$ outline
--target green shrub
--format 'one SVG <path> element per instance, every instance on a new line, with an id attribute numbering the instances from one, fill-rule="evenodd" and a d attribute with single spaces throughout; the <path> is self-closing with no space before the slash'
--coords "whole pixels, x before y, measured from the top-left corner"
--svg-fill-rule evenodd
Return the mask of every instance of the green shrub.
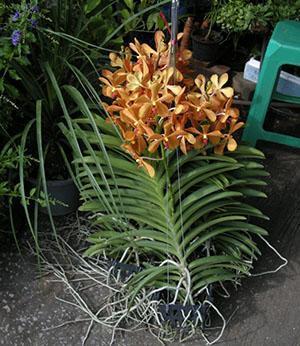
<path id="1" fill-rule="evenodd" d="M 251 31 L 263 28 L 273 28 L 278 21 L 287 19 L 294 20 L 299 20 L 300 1 L 298 0 L 287 1 L 283 2 L 279 0 L 268 0 L 258 3 L 254 3 L 250 0 L 215 0 L 216 4 L 212 11 L 216 19 L 216 23 L 220 25 L 222 29 L 227 31 L 230 33 L 242 33 L 247 31 Z"/>

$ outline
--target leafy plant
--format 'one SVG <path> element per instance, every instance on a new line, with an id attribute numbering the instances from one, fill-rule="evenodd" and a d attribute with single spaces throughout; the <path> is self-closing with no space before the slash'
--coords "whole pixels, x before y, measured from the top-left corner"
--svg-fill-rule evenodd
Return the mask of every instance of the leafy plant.
<path id="1" fill-rule="evenodd" d="M 11 124 L 12 118 L 12 111 L 19 108 L 15 103 L 16 98 L 20 96 L 20 92 L 16 86 L 16 81 L 21 79 L 13 65 L 15 62 L 23 66 L 31 65 L 28 56 L 30 53 L 30 45 L 36 41 L 36 26 L 41 15 L 36 1 L 27 2 L 23 0 L 21 2 L 8 5 L 0 5 L 0 23 L 1 27 L 0 38 L 0 103 L 2 111 L 0 119 L 2 136 Z"/>
<path id="2" fill-rule="evenodd" d="M 213 153 L 213 147 L 221 143 L 207 143 L 197 150 L 192 147 L 182 155 L 179 150 L 181 141 L 173 148 L 161 145 L 159 150 L 160 156 L 147 157 L 155 169 L 155 173 L 144 164 L 142 169 L 137 169 L 135 154 L 124 152 L 124 140 L 132 143 L 124 134 L 121 121 L 125 119 L 131 104 L 137 102 L 133 95 L 144 92 L 150 98 L 149 89 L 152 82 L 160 81 L 159 62 L 154 70 L 150 68 L 152 78 L 141 73 L 136 64 L 131 65 L 125 56 L 124 64 L 128 69 L 126 81 L 135 85 L 137 77 L 139 86 L 128 92 L 120 80 L 116 85 L 106 85 L 104 91 L 107 96 L 113 96 L 115 109 L 104 106 L 111 113 L 120 113 L 120 120 L 108 120 L 91 112 L 84 98 L 78 90 L 67 85 L 64 89 L 76 103 L 82 116 L 72 120 L 65 104 L 60 97 L 67 125 L 59 124 L 73 150 L 74 160 L 72 164 L 83 202 L 80 210 L 93 214 L 94 233 L 88 239 L 91 244 L 85 254 L 89 256 L 99 255 L 122 262 L 134 264 L 141 270 L 127 280 L 124 291 L 130 302 L 129 310 L 138 308 L 137 296 L 143 302 L 148 297 L 155 302 L 154 293 L 160 292 L 159 301 L 167 303 L 202 304 L 206 299 L 206 290 L 208 286 L 226 282 L 238 282 L 241 277 L 249 275 L 254 261 L 260 253 L 255 241 L 255 236 L 266 236 L 267 232 L 253 223 L 253 218 L 267 218 L 260 211 L 248 203 L 247 197 L 266 197 L 256 188 L 266 184 L 260 179 L 268 175 L 259 161 L 265 158 L 261 152 L 252 148 L 241 146 L 221 155 Z M 157 117 L 158 124 L 164 124 L 165 118 L 176 119 L 173 110 L 183 105 L 177 98 L 164 114 L 152 113 L 135 121 L 149 121 Z M 163 49 L 158 53 L 152 50 L 147 60 L 143 58 L 149 47 L 136 43 L 130 47 L 138 50 L 139 60 L 150 64 L 158 58 L 163 60 L 165 46 L 161 43 L 157 46 Z M 225 103 L 229 99 L 219 90 L 219 97 L 206 100 L 201 96 L 206 95 L 205 82 L 192 91 L 204 105 L 210 106 L 220 97 Z M 163 95 L 168 89 L 173 90 L 176 86 L 168 84 L 168 77 L 158 93 Z M 198 111 L 199 128 L 207 119 Z M 120 67 L 120 60 L 114 55 L 110 57 L 116 66 Z M 89 82 L 78 72 L 78 77 L 89 87 Z M 152 142 L 147 133 L 142 135 L 145 141 L 150 141 L 149 149 Z M 115 81 L 112 74 L 105 74 L 110 82 Z M 180 111 L 177 118 L 185 118 L 185 113 Z M 164 125 L 155 129 L 158 136 Z M 90 92 L 100 104 L 97 93 Z M 146 64 L 137 64 L 145 72 Z M 122 92 L 128 96 L 126 104 Z M 187 115 L 194 112 L 185 108 Z M 122 101 L 124 113 L 119 108 Z M 181 75 L 173 70 L 175 76 Z M 128 126 L 137 126 L 134 122 Z M 215 86 L 211 80 L 210 87 Z"/>
<path id="3" fill-rule="evenodd" d="M 163 160 L 158 162 L 156 175 L 152 178 L 143 170 L 137 170 L 135 161 L 119 149 L 121 142 L 113 127 L 108 125 L 101 117 L 90 114 L 85 108 L 83 98 L 73 89 L 68 90 L 80 102 L 84 117 L 74 120 L 70 129 L 65 131 L 73 146 L 75 157 L 74 163 L 83 201 L 81 210 L 91 212 L 96 216 L 94 223 L 95 233 L 88 239 L 93 245 L 87 250 L 86 255 L 103 254 L 117 260 L 123 259 L 126 263 L 134 263 L 143 269 L 128 282 L 127 287 L 132 300 L 143 289 L 150 291 L 167 286 L 165 290 L 169 292 L 173 301 L 175 291 L 181 303 L 188 302 L 192 304 L 201 301 L 200 294 L 207 285 L 218 282 L 235 281 L 249 273 L 253 262 L 259 252 L 253 237 L 257 235 L 267 235 L 266 231 L 249 222 L 249 217 L 265 218 L 261 212 L 246 202 L 245 196 L 266 197 L 254 187 L 265 184 L 259 178 L 267 175 L 257 160 L 263 159 L 263 154 L 254 149 L 241 147 L 234 153 L 222 156 L 211 154 L 205 156 L 201 151 L 192 151 L 185 156 L 178 157 L 178 151 L 167 152 Z"/>
<path id="4" fill-rule="evenodd" d="M 1 222 L 0 226 L 6 227 L 6 232 L 9 232 L 9 228 L 7 225 L 8 218 L 10 218 L 10 227 L 18 248 L 18 242 L 16 232 L 14 225 L 14 220 L 13 205 L 15 201 L 26 208 L 32 203 L 42 206 L 47 206 L 45 194 L 41 191 L 38 194 L 35 187 L 25 192 L 23 188 L 22 183 L 18 183 L 17 174 L 19 167 L 19 163 L 22 162 L 22 169 L 31 165 L 34 160 L 29 156 L 23 156 L 20 148 L 15 146 L 14 140 L 17 138 L 12 138 L 9 142 L 4 145 L 0 152 L 0 210 Z M 53 204 L 60 203 L 52 198 L 48 198 L 48 203 Z"/>
<path id="5" fill-rule="evenodd" d="M 300 1 L 286 1 L 283 5 L 282 1 L 274 0 L 268 0 L 254 4 L 253 1 L 247 0 L 215 0 L 221 4 L 211 11 L 216 18 L 216 23 L 220 25 L 221 28 L 231 33 L 242 33 L 248 31 L 260 30 L 263 28 L 273 28 L 279 20 L 288 19 L 299 19 Z"/>
<path id="6" fill-rule="evenodd" d="M 39 10 L 40 16 L 38 24 L 35 29 L 35 42 L 31 42 L 30 46 L 27 50 L 31 52 L 27 65 L 22 64 L 16 58 L 9 63 L 20 79 L 17 84 L 20 96 L 13 100 L 18 105 L 23 104 L 20 112 L 23 116 L 22 125 L 27 121 L 31 121 L 35 112 L 36 102 L 41 99 L 43 104 L 42 128 L 43 136 L 42 141 L 46 156 L 45 162 L 48 178 L 65 178 L 68 174 L 64 164 L 64 160 L 57 155 L 63 145 L 61 142 L 62 136 L 58 130 L 57 126 L 62 114 L 61 108 L 51 81 L 50 74 L 54 74 L 59 85 L 70 84 L 80 88 L 80 84 L 74 76 L 74 67 L 78 68 L 91 79 L 98 80 L 93 63 L 101 60 L 105 64 L 103 53 L 107 50 L 95 44 L 95 40 L 98 40 L 101 31 L 98 26 L 100 18 L 107 20 L 110 16 L 105 12 L 114 8 L 107 3 L 98 1 L 90 2 L 75 0 L 69 1 L 61 0 L 57 3 L 43 1 L 39 3 Z M 27 140 L 30 152 L 34 155 L 38 154 L 35 142 L 35 133 L 29 132 Z M 111 30 L 107 35 L 111 37 L 124 33 L 120 27 Z M 142 14 L 158 7 L 160 3 L 147 7 L 143 0 Z M 138 12 L 126 20 L 128 24 L 140 17 Z M 112 41 L 105 37 L 103 45 L 113 46 Z M 114 25 L 119 25 L 114 16 L 111 20 Z M 24 37 L 28 34 L 20 28 L 21 36 Z M 24 15 L 19 14 L 17 20 L 23 20 Z M 35 66 L 33 71 L 28 64 Z M 21 4 L 27 8 L 26 2 Z M 124 2 L 123 6 L 129 5 Z"/>
<path id="7" fill-rule="evenodd" d="M 51 203 L 61 203 L 47 194 L 47 179 L 64 179 L 69 177 L 70 171 L 68 165 L 70 157 L 70 149 L 57 125 L 62 119 L 61 97 L 65 103 L 69 101 L 66 92 L 58 98 L 57 87 L 67 84 L 71 84 L 79 89 L 83 87 L 81 82 L 76 77 L 77 68 L 90 79 L 96 81 L 98 76 L 94 63 L 106 64 L 105 53 L 112 47 L 120 47 L 120 41 L 113 39 L 124 33 L 125 24 L 169 1 L 165 0 L 159 3 L 143 9 L 141 13 L 136 13 L 119 25 L 116 17 L 110 17 L 109 12 L 113 7 L 110 1 L 94 2 L 101 6 L 90 8 L 92 2 L 77 0 L 39 1 L 39 8 L 28 7 L 25 1 L 21 2 L 23 13 L 17 4 L 8 8 L 9 16 L 14 15 L 18 9 L 17 21 L 12 23 L 19 26 L 21 40 L 14 48 L 8 28 L 4 37 L 6 44 L 13 50 L 21 49 L 22 57 L 27 59 L 25 65 L 18 58 L 6 61 L 9 65 L 9 69 L 15 70 L 19 80 L 13 81 L 14 87 L 18 90 L 18 94 L 10 100 L 21 110 L 17 113 L 12 112 L 15 126 L 6 131 L 8 136 L 20 130 L 20 142 L 18 155 L 19 163 L 19 180 L 18 189 L 25 212 L 26 219 L 35 242 L 37 254 L 39 253 L 38 234 L 38 216 L 39 204 L 48 208 L 50 222 L 55 235 L 56 231 L 50 208 Z M 33 218 L 28 208 L 28 197 L 26 193 L 27 175 L 36 178 L 36 191 L 29 197 L 35 200 Z M 32 25 L 33 14 L 39 18 L 34 29 L 34 39 L 23 41 L 29 31 L 23 22 Z M 100 30 L 99 21 L 105 22 L 110 18 L 112 25 L 107 33 Z M 26 154 L 38 158 L 31 167 L 25 166 Z M 103 37 L 102 47 L 98 45 L 99 37 Z M 76 111 L 76 104 L 70 113 L 74 115 Z M 22 52 L 25 42 L 28 47 Z"/>
<path id="8" fill-rule="evenodd" d="M 13 190 L 9 183 L 8 178 L 8 171 L 11 169 L 16 169 L 18 161 L 18 153 L 17 151 L 12 149 L 13 148 L 6 148 L 6 147 L 1 150 L 0 157 L 0 198 L 4 196 L 7 196 L 13 193 Z M 0 204 L 1 206 L 1 201 Z"/>

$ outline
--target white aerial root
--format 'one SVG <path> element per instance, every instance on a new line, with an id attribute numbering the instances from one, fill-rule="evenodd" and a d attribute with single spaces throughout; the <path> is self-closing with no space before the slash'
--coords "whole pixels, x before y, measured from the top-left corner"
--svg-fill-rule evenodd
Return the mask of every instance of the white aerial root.
<path id="1" fill-rule="evenodd" d="M 250 274 L 250 276 L 256 277 L 254 276 L 259 276 L 276 273 L 277 272 L 288 264 L 288 260 L 279 253 L 278 250 L 275 249 L 264 237 L 260 236 L 260 237 L 274 253 L 284 262 L 280 265 L 274 270 L 267 271 L 259 273 Z"/>
<path id="2" fill-rule="evenodd" d="M 189 272 L 184 270 L 185 276 L 180 279 L 176 287 L 166 286 L 150 290 L 142 290 L 134 300 L 131 307 L 130 302 L 131 297 L 125 289 L 125 283 L 111 273 L 113 269 L 109 267 L 107 262 L 98 258 L 84 258 L 67 242 L 73 237 L 70 233 L 68 241 L 58 235 L 59 245 L 53 240 L 49 240 L 41 246 L 43 273 L 51 273 L 54 277 L 53 281 L 63 283 L 67 297 L 56 297 L 59 301 L 77 308 L 84 314 L 71 321 L 66 321 L 56 326 L 47 328 L 47 330 L 59 328 L 74 323 L 88 323 L 86 331 L 82 341 L 83 346 L 88 339 L 94 324 L 100 324 L 112 330 L 111 340 L 110 344 L 113 344 L 117 332 L 122 331 L 132 332 L 146 328 L 160 340 L 172 342 L 179 336 L 181 340 L 185 340 L 193 336 L 196 332 L 196 327 L 204 323 L 200 311 L 196 311 L 196 319 L 193 323 L 189 320 L 192 310 L 186 314 L 182 311 L 183 319 L 181 329 L 175 330 L 167 323 L 163 323 L 163 317 L 158 307 L 168 303 L 162 300 L 155 298 L 155 294 L 166 290 L 174 292 L 174 298 L 170 304 L 176 303 L 180 290 L 184 290 L 188 297 L 185 302 L 191 301 L 191 281 Z M 100 287 L 109 292 L 104 299 L 100 308 L 96 309 L 88 302 L 86 289 Z M 161 265 L 173 264 L 179 268 L 179 264 L 170 260 L 165 260 Z M 55 256 L 55 261 L 46 258 L 52 252 L 61 256 Z M 125 259 L 128 253 L 127 248 L 121 257 Z M 77 221 L 76 228 L 80 226 L 81 222 Z M 72 227 L 67 228 L 72 234 Z M 61 248 L 59 253 L 58 246 Z"/>
<path id="3" fill-rule="evenodd" d="M 85 240 L 90 232 L 86 219 L 78 217 L 76 222 L 61 229 L 67 232 L 67 236 L 61 237 L 62 232 L 58 230 L 58 245 L 55 239 L 48 239 L 41 243 L 41 251 L 43 263 L 43 271 L 54 275 L 53 281 L 63 283 L 67 297 L 56 297 L 59 301 L 77 308 L 82 313 L 72 321 L 66 321 L 56 326 L 47 328 L 47 330 L 59 328 L 76 322 L 88 324 L 82 342 L 82 346 L 86 343 L 94 326 L 99 324 L 111 330 L 111 337 L 110 344 L 112 345 L 118 332 L 122 331 L 133 332 L 147 328 L 160 342 L 173 342 L 177 340 L 184 341 L 194 336 L 199 329 L 208 346 L 217 343 L 221 338 L 228 323 L 217 307 L 208 299 L 203 300 L 199 297 L 210 296 L 209 286 L 202 287 L 198 292 L 192 294 L 192 282 L 189 270 L 170 258 L 161 262 L 158 266 L 171 266 L 176 267 L 181 276 L 176 284 L 168 282 L 162 287 L 153 289 L 143 288 L 132 302 L 132 296 L 127 289 L 126 284 L 133 274 L 124 279 L 119 271 L 109 261 L 102 257 L 85 258 L 81 254 L 85 249 L 86 245 Z M 178 302 L 179 298 L 183 299 L 183 306 L 198 304 L 197 310 L 181 310 L 180 328 L 174 328 L 170 321 L 164 321 L 162 310 L 160 310 L 163 306 L 170 307 Z M 205 332 L 215 329 L 220 330 L 218 336 L 213 340 L 201 330 L 209 322 L 204 312 L 213 309 L 222 321 L 222 325 L 214 328 L 207 328 Z M 277 250 L 261 237 L 267 244 L 284 262 L 276 270 L 252 275 L 256 276 L 276 272 L 287 264 L 287 260 L 279 254 Z M 101 296 L 102 301 L 91 303 L 91 297 L 95 299 L 97 293 L 93 290 L 101 287 L 101 292 L 107 292 L 105 297 Z M 131 254 L 129 247 L 119 257 L 119 263 L 126 263 Z M 225 298 L 230 296 L 225 286 L 221 283 L 220 287 Z M 164 291 L 171 294 L 170 300 L 161 298 Z"/>
<path id="4" fill-rule="evenodd" d="M 213 341 L 209 341 L 209 340 L 205 335 L 202 331 L 202 335 L 208 345 L 211 345 L 219 341 L 223 335 L 224 331 L 226 327 L 226 321 L 224 317 L 216 306 L 211 302 L 207 300 L 206 300 L 202 303 L 205 304 L 209 304 L 217 313 L 221 319 L 222 319 L 223 323 L 221 330 L 219 334 Z"/>

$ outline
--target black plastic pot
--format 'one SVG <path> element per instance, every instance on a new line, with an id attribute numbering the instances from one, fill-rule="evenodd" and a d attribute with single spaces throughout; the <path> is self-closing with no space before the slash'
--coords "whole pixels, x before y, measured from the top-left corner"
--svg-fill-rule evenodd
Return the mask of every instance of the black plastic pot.
<path id="1" fill-rule="evenodd" d="M 61 216 L 66 215 L 77 210 L 79 203 L 79 193 L 77 188 L 72 179 L 63 180 L 53 180 L 47 181 L 47 190 L 49 197 L 63 203 L 57 203 L 54 205 L 50 205 L 52 215 L 57 216 Z M 48 211 L 46 207 L 41 207 L 40 211 L 45 214 L 48 214 Z M 30 179 L 29 181 L 32 186 L 36 186 L 36 179 Z"/>
<path id="2" fill-rule="evenodd" d="M 208 40 L 205 36 L 207 32 L 206 30 L 198 30 L 193 32 L 191 36 L 192 40 L 193 53 L 193 57 L 198 60 L 208 62 L 215 62 L 222 54 L 222 45 L 224 38 L 222 34 L 213 30 Z"/>

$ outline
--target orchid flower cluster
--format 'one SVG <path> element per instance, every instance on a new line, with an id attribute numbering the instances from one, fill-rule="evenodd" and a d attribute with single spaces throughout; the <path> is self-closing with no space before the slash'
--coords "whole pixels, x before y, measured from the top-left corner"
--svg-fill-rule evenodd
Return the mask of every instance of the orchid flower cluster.
<path id="1" fill-rule="evenodd" d="M 141 44 L 137 39 L 119 55 L 111 52 L 110 56 L 111 66 L 117 68 L 114 72 L 107 70 L 103 70 L 100 80 L 103 84 L 102 94 L 113 101 L 109 104 L 103 104 L 110 118 L 118 127 L 124 140 L 122 148 L 130 154 L 136 161 L 139 167 L 144 167 L 152 178 L 155 174 L 155 169 L 151 163 L 153 159 L 160 158 L 164 150 L 174 150 L 178 147 L 184 155 L 192 149 L 204 149 L 209 146 L 213 148 L 214 152 L 221 155 L 226 148 L 230 151 L 234 151 L 237 147 L 237 143 L 232 135 L 243 126 L 243 122 L 239 122 L 239 109 L 232 107 L 234 91 L 231 87 L 224 87 L 228 80 L 228 75 L 224 74 L 219 77 L 215 74 L 208 80 L 201 74 L 194 79 L 186 78 L 183 73 L 188 64 L 192 54 L 190 50 L 178 50 L 176 58 L 176 67 L 169 67 L 169 59 L 171 43 L 165 43 L 165 37 L 163 31 L 156 31 L 155 36 L 155 50 L 145 43 Z M 178 34 L 179 41 L 183 34 Z"/>

